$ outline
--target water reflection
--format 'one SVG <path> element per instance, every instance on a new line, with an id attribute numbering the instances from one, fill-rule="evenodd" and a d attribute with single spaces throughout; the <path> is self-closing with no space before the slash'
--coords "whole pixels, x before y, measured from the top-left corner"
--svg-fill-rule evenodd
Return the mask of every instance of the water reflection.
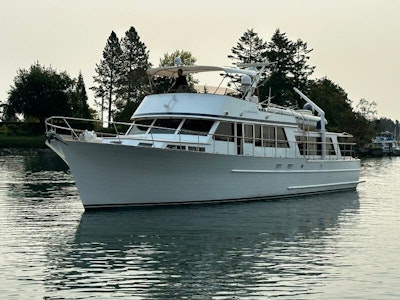
<path id="1" fill-rule="evenodd" d="M 324 290 L 326 282 L 334 280 L 342 270 L 337 263 L 348 264 L 347 260 L 343 258 L 343 250 L 336 247 L 337 241 L 347 244 L 355 234 L 349 230 L 360 212 L 358 192 L 350 192 L 263 202 L 124 210 L 84 213 L 72 177 L 63 162 L 48 150 L 25 154 L 0 155 L 0 258 L 0 294 L 9 299 L 20 299 L 21 295 L 34 298 L 64 299 L 105 298 L 205 299 L 248 298 L 254 299 L 280 296 L 309 299 L 311 295 Z M 386 170 L 382 170 L 371 161 L 365 168 L 370 168 L 364 174 L 367 180 L 377 184 L 385 182 Z M 360 188 L 361 194 L 366 194 L 366 189 Z M 368 208 L 364 198 L 363 209 Z"/>
<path id="2" fill-rule="evenodd" d="M 49 150 L 27 150 L 23 151 L 16 151 L 12 152 L 8 155 L 0 155 L 1 176 L 0 183 L 0 190 L 7 191 L 9 197 L 14 201 L 21 201 L 26 205 L 28 198 L 30 203 L 35 204 L 38 202 L 48 201 L 49 198 L 56 198 L 58 194 L 67 192 L 66 196 L 76 195 L 75 189 L 75 184 L 68 170 L 68 166 L 57 156 Z"/>
<path id="3" fill-rule="evenodd" d="M 308 295 L 329 276 L 337 253 L 332 244 L 346 218 L 358 213 L 359 205 L 357 192 L 340 193 L 264 202 L 161 208 L 153 208 L 83 213 L 74 237 L 68 239 L 68 243 L 55 247 L 49 246 L 47 254 L 46 288 L 49 297 L 59 297 L 84 292 L 96 297 L 108 292 L 114 296 L 128 297 L 132 296 L 162 299 L 236 297 L 253 299 L 286 295 L 297 299 Z"/>

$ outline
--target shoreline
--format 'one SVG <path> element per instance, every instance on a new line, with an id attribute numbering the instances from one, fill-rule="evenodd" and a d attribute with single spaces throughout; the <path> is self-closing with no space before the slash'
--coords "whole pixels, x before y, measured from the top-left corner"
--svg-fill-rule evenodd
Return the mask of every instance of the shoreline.
<path id="1" fill-rule="evenodd" d="M 0 149 L 11 148 L 16 148 L 29 149 L 36 148 L 34 149 L 41 148 L 47 148 L 45 144 L 45 139 L 44 135 L 34 136 L 23 136 L 19 135 L 7 136 L 1 136 L 0 134 Z"/>

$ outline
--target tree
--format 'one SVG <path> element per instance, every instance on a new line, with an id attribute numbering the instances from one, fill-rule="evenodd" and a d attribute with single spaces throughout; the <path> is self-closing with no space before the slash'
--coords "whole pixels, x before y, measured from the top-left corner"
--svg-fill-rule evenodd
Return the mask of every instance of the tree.
<path id="1" fill-rule="evenodd" d="M 228 55 L 228 58 L 234 60 L 233 64 L 238 66 L 241 64 L 257 63 L 264 62 L 266 54 L 267 43 L 263 41 L 253 29 L 248 29 L 239 39 L 236 45 L 231 50 L 232 54 Z M 237 85 L 240 81 L 241 75 L 231 75 L 231 80 L 228 84 L 228 87 L 232 85 L 238 90 L 240 89 Z M 260 75 L 263 77 L 262 82 L 265 78 L 265 74 Z"/>
<path id="2" fill-rule="evenodd" d="M 113 30 L 108 39 L 105 47 L 103 51 L 103 57 L 98 65 L 97 63 L 95 70 L 97 74 L 94 78 L 94 81 L 97 86 L 90 88 L 94 91 L 95 97 L 99 97 L 102 99 L 100 103 L 96 102 L 97 106 L 98 104 L 103 111 L 105 105 L 104 100 L 107 99 L 108 115 L 108 121 L 111 121 L 116 105 L 116 103 L 119 98 L 118 91 L 121 85 L 121 74 L 123 69 L 122 54 L 122 50 L 117 36 Z"/>
<path id="3" fill-rule="evenodd" d="M 227 57 L 234 60 L 234 64 L 247 63 L 256 63 L 265 61 L 265 52 L 267 47 L 267 43 L 263 41 L 253 29 L 249 29 L 239 39 L 236 45 L 231 50 L 232 54 Z"/>
<path id="4" fill-rule="evenodd" d="M 122 40 L 121 44 L 122 52 L 122 59 L 124 68 L 122 75 L 122 83 L 123 87 L 120 92 L 122 97 L 127 101 L 135 102 L 142 99 L 144 93 L 143 86 L 147 83 L 147 79 L 145 71 L 152 65 L 149 62 L 149 51 L 147 51 L 145 44 L 142 42 L 134 27 L 131 27 L 125 34 L 125 36 Z"/>
<path id="5" fill-rule="evenodd" d="M 165 53 L 163 57 L 163 58 L 160 59 L 159 64 L 160 67 L 168 66 L 172 66 L 174 65 L 174 61 L 176 57 L 180 57 L 182 65 L 193 65 L 196 63 L 197 59 L 193 56 L 191 52 L 183 50 L 176 50 L 170 54 L 169 53 Z"/>
<path id="6" fill-rule="evenodd" d="M 327 128 L 332 131 L 336 131 L 341 132 L 345 131 L 349 132 L 351 128 L 345 127 L 349 120 L 343 121 L 348 117 L 354 120 L 354 114 L 351 105 L 351 103 L 345 90 L 335 83 L 325 77 L 311 82 L 310 83 L 308 95 L 319 107 L 324 110 L 327 118 L 329 118 Z"/>
<path id="7" fill-rule="evenodd" d="M 371 102 L 363 98 L 359 100 L 359 102 L 356 107 L 357 111 L 363 116 L 367 119 L 371 121 L 374 119 L 377 113 L 377 108 L 376 110 L 377 105 L 378 104 L 374 101 Z"/>
<path id="8" fill-rule="evenodd" d="M 30 67 L 29 70 L 21 69 L 17 72 L 17 75 L 14 79 L 14 84 L 8 93 L 8 101 L 5 108 L 4 114 L 4 118 L 10 120 L 16 119 L 19 114 L 25 119 L 36 119 L 42 122 L 48 117 L 54 115 L 58 115 L 71 116 L 76 107 L 72 98 L 74 81 L 66 72 L 57 72 L 56 70 L 42 66 L 37 62 Z"/>
<path id="9" fill-rule="evenodd" d="M 396 128 L 397 126 L 395 122 L 392 120 L 384 117 L 374 120 L 373 122 L 375 126 L 375 134 L 377 135 L 378 133 L 387 131 L 392 133 L 395 135 Z"/>
<path id="10" fill-rule="evenodd" d="M 315 67 L 307 64 L 309 59 L 309 53 L 313 50 L 307 48 L 307 43 L 306 43 L 299 39 L 295 42 L 291 41 L 287 38 L 286 33 L 281 33 L 279 29 L 277 29 L 268 44 L 265 54 L 268 59 L 272 64 L 270 68 L 271 75 L 268 79 L 266 84 L 262 87 L 260 92 L 263 96 L 268 95 L 270 87 L 274 98 L 274 102 L 280 105 L 298 105 L 298 103 L 294 100 L 297 99 L 293 90 L 294 86 L 306 92 L 306 88 L 308 83 L 308 78 L 313 72 Z"/>
<path id="11" fill-rule="evenodd" d="M 88 103 L 88 99 L 86 91 L 85 85 L 81 71 L 78 76 L 78 79 L 74 81 L 74 87 L 72 95 L 72 101 L 74 110 L 72 112 L 72 116 L 82 118 L 91 119 L 92 117 Z"/>
<path id="12" fill-rule="evenodd" d="M 121 77 L 120 87 L 118 91 L 118 97 L 119 99 L 116 104 L 118 113 L 116 115 L 116 120 L 123 121 L 128 121 L 134 111 L 143 99 L 146 93 L 146 90 L 148 86 L 148 81 L 146 71 L 151 65 L 149 61 L 149 54 L 144 43 L 141 40 L 134 27 L 132 27 L 125 33 L 125 37 L 121 41 L 122 56 L 121 56 L 123 67 Z"/>
<path id="13" fill-rule="evenodd" d="M 327 78 L 322 78 L 310 82 L 309 89 L 310 89 L 308 93 L 310 98 L 320 107 L 325 111 L 326 118 L 328 119 L 327 129 L 331 131 L 342 132 L 347 132 L 353 134 L 357 143 L 361 146 L 368 144 L 373 134 L 373 129 L 370 121 L 361 114 L 353 111 L 351 103 L 345 90 Z"/>

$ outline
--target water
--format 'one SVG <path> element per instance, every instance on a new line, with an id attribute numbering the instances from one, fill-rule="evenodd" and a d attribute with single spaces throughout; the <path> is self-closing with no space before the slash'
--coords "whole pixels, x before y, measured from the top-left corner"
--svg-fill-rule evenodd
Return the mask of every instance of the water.
<path id="1" fill-rule="evenodd" d="M 154 208 L 139 208 L 127 210 L 84 212 L 72 178 L 66 166 L 48 150 L 22 153 L 3 153 L 0 157 L 0 299 L 11 299 L 202 299 L 398 299 L 400 295 L 400 230 L 400 210 L 398 202 L 399 188 L 397 184 L 400 173 L 400 158 L 371 159 L 363 161 L 362 178 L 365 182 L 356 191 L 262 202 Z"/>

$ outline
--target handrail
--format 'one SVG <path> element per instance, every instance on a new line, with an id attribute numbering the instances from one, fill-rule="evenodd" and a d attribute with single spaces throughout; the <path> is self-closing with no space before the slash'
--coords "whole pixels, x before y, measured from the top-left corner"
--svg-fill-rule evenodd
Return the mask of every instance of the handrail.
<path id="1" fill-rule="evenodd" d="M 195 131 L 161 127 L 156 127 L 159 129 L 170 130 L 174 130 L 174 135 L 179 137 L 170 139 L 155 137 L 151 131 L 147 134 L 149 128 L 153 128 L 155 126 L 138 124 L 136 125 L 146 129 L 143 133 L 143 137 L 136 135 L 134 139 L 138 141 L 147 141 L 153 144 L 156 142 L 171 143 L 176 143 L 182 146 L 182 144 L 200 146 L 211 146 L 213 154 L 217 152 L 218 142 L 225 142 L 227 147 L 226 153 L 230 154 L 230 145 L 233 147 L 242 147 L 245 145 L 252 145 L 252 156 L 258 155 L 260 150 L 256 152 L 256 148 L 259 147 L 263 149 L 263 156 L 267 156 L 268 151 L 274 149 L 275 157 L 284 153 L 287 158 L 290 151 L 297 157 L 303 157 L 309 159 L 345 159 L 353 157 L 355 143 L 337 141 L 338 149 L 325 149 L 325 153 L 323 153 L 323 145 L 326 146 L 326 142 L 311 141 L 307 140 L 291 141 L 274 138 L 266 139 L 262 137 L 242 137 L 242 143 L 238 146 L 235 141 L 237 137 L 233 135 L 213 134 L 207 134 Z M 85 131 L 84 129 L 73 128 L 69 121 L 78 121 L 105 124 L 113 124 L 114 133 L 98 131 L 94 131 L 97 136 L 106 137 L 112 137 L 116 138 L 120 141 L 130 139 L 130 135 L 126 133 L 121 135 L 116 125 L 121 125 L 130 127 L 134 124 L 123 122 L 112 122 L 97 120 L 92 120 L 70 117 L 59 117 L 51 117 L 45 120 L 46 131 L 53 130 L 56 134 L 59 129 L 70 133 L 74 139 L 80 139 L 79 134 Z M 181 137 L 188 134 L 192 136 L 197 136 L 196 140 L 189 140 Z M 57 124 L 59 120 L 64 124 Z"/>

